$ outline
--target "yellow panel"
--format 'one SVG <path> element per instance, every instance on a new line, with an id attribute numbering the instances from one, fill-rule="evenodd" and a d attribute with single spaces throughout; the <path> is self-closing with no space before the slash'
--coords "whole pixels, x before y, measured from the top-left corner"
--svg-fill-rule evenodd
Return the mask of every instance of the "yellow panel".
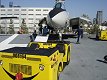
<path id="1" fill-rule="evenodd" d="M 60 54 L 58 50 L 57 51 L 53 53 L 50 57 L 44 56 L 34 55 L 36 56 L 32 55 L 26 55 L 26 58 L 19 57 L 17 58 L 12 54 L 14 53 L 4 53 L 0 52 L 0 60 L 4 61 L 3 62 L 3 65 L 0 65 L 0 80 L 12 80 L 13 77 L 15 80 L 15 75 L 18 73 L 22 73 L 24 79 L 25 78 L 31 79 L 31 77 L 36 76 L 31 80 L 57 80 L 57 75 L 58 67 L 60 62 L 63 63 L 62 61 L 63 55 L 64 54 Z M 54 61 L 50 61 L 52 56 L 53 58 L 55 54 L 57 59 Z M 42 72 L 39 67 L 41 66 L 39 65 L 43 65 L 44 69 Z M 55 65 L 52 67 L 50 66 Z M 10 77 L 13 76 L 12 78 Z M 28 58 L 30 59 L 27 59 Z"/>

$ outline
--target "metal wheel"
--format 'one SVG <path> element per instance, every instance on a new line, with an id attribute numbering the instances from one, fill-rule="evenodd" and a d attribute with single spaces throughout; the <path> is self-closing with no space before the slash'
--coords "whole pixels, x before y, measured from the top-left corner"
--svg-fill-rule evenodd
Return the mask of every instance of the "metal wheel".
<path id="1" fill-rule="evenodd" d="M 59 76 L 61 71 L 59 70 L 61 69 L 59 65 L 57 73 L 57 80 L 59 80 Z"/>

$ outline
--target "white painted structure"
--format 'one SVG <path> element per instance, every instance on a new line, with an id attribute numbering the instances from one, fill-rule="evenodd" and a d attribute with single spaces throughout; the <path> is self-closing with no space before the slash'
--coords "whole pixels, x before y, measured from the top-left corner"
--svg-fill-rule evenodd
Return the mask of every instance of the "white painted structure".
<path id="1" fill-rule="evenodd" d="M 48 36 L 36 36 L 36 39 L 33 41 L 38 42 L 47 42 L 48 38 Z"/>
<path id="2" fill-rule="evenodd" d="M 107 30 L 107 26 L 99 26 L 99 29 L 102 30 Z"/>
<path id="3" fill-rule="evenodd" d="M 52 10 L 52 8 L 31 8 L 17 7 L 14 8 L 14 7 L 10 8 L 0 8 L 0 17 L 18 17 L 18 19 L 13 19 L 13 21 L 16 33 L 18 31 L 20 26 L 21 26 L 22 20 L 25 19 L 26 24 L 29 30 L 29 32 L 35 31 L 34 30 L 35 28 L 38 29 L 38 25 L 39 21 L 40 20 L 45 17 L 46 17 L 50 10 Z M 6 25 L 8 28 L 10 23 L 10 22 L 9 18 L 8 20 L 4 19 L 2 19 L 1 21 L 0 19 L 0 24 L 4 29 Z"/>

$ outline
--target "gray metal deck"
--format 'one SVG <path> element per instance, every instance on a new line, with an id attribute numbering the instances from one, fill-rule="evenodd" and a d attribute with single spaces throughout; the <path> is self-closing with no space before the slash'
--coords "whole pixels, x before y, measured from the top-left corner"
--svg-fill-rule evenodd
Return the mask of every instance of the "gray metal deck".
<path id="1" fill-rule="evenodd" d="M 4 34 L 0 34 L 0 42 L 1 42 L 6 39 L 10 37 L 12 35 L 4 35 L 6 34 L 2 35 Z"/>
<path id="2" fill-rule="evenodd" d="M 75 44 L 76 40 L 75 38 L 73 39 L 67 39 L 72 42 L 72 49 L 71 56 L 71 60 L 69 65 L 65 67 L 64 71 L 60 74 L 60 80 L 107 80 L 107 64 L 102 62 L 96 61 L 99 60 L 104 60 L 103 58 L 106 54 L 107 56 L 107 41 L 96 41 L 91 39 L 85 38 L 81 39 L 80 42 L 82 44 Z M 12 39 L 14 40 L 10 42 L 9 45 L 17 44 L 17 45 L 19 44 L 24 45 L 22 44 L 27 44 L 30 40 L 29 35 L 19 35 L 14 39 Z M 4 40 L 4 38 L 8 38 L 8 36 L 4 37 L 0 36 L 1 37 L 3 38 L 0 38 L 0 41 Z"/>
<path id="3" fill-rule="evenodd" d="M 75 44 L 76 40 L 77 39 L 69 39 L 72 43 L 73 44 L 71 56 L 71 61 L 69 65 L 65 67 L 64 71 L 62 72 L 60 76 L 60 80 L 107 80 L 107 64 L 102 62 L 96 61 L 99 60 L 104 60 L 103 58 L 106 54 L 107 56 L 107 41 L 97 41 L 85 38 L 86 39 L 82 39 L 81 42 L 80 40 L 81 44 Z"/>
<path id="4" fill-rule="evenodd" d="M 27 34 L 19 34 L 16 38 L 12 40 L 9 44 L 28 44 L 30 41 L 30 37 L 29 36 L 31 35 Z"/>
<path id="5" fill-rule="evenodd" d="M 0 35 L 0 42 L 1 40 L 0 45 L 0 50 L 9 49 L 7 48 L 16 47 L 26 47 L 27 45 L 30 41 L 30 37 L 29 36 L 31 35 L 27 34 L 16 34 L 12 35 Z"/>

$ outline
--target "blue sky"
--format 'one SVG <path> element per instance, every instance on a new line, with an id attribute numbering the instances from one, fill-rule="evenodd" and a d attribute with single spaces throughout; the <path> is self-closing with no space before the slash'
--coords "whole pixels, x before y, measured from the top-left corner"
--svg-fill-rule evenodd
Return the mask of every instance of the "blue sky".
<path id="1" fill-rule="evenodd" d="M 103 20 L 106 20 L 107 22 L 107 0 L 66 0 L 65 5 L 65 6 L 67 10 L 70 14 L 71 17 L 77 17 L 83 15 L 81 14 L 85 14 L 90 15 L 88 16 L 92 19 L 96 17 L 96 14 L 98 10 L 102 10 L 103 12 Z M 8 7 L 10 1 L 13 1 L 14 5 L 19 5 L 23 7 L 53 7 L 54 5 L 54 1 L 56 0 L 2 0 L 2 4 L 3 4 Z"/>

